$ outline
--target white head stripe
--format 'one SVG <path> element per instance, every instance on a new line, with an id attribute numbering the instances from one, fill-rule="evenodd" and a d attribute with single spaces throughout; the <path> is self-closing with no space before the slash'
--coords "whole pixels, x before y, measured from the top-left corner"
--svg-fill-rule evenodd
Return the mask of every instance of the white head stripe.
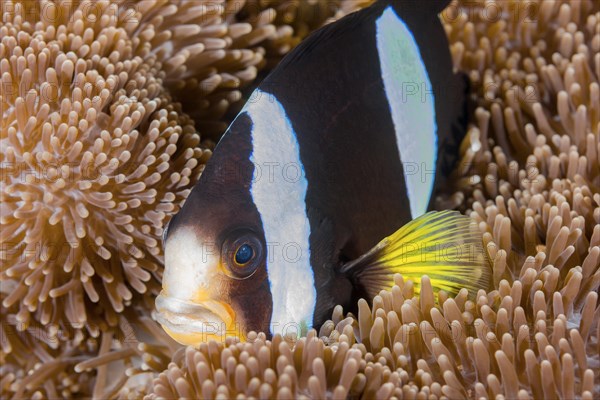
<path id="1" fill-rule="evenodd" d="M 418 47 L 411 32 L 389 5 L 376 21 L 377 33 L 377 45 L 383 81 L 395 129 L 398 149 L 405 170 L 405 179 L 413 219 L 425 213 L 433 187 L 437 154 L 437 143 L 435 113 L 435 104 L 430 81 Z"/>
<path id="2" fill-rule="evenodd" d="M 204 243 L 200 242 L 192 228 L 185 226 L 171 232 L 165 250 L 165 269 L 163 277 L 163 287 L 170 297 L 174 297 L 186 301 L 193 301 L 199 291 L 205 291 L 218 273 L 217 267 L 219 259 L 214 248 Z"/>
<path id="3" fill-rule="evenodd" d="M 273 95 L 256 90 L 244 108 L 252 120 L 252 139 L 253 149 L 250 159 L 256 169 L 251 186 L 251 194 L 261 218 L 267 244 L 267 270 L 273 301 L 273 312 L 271 318 L 271 333 L 292 333 L 295 329 L 300 334 L 300 327 L 311 327 L 316 300 L 316 292 L 313 271 L 310 264 L 310 249 L 309 244 L 310 226 L 306 211 L 305 201 L 307 186 L 303 165 L 300 159 L 298 142 L 290 122 L 282 106 Z"/>

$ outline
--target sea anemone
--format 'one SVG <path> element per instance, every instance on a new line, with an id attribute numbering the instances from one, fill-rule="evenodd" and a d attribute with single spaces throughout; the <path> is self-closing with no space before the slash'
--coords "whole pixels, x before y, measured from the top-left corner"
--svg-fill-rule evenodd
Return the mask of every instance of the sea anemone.
<path id="1" fill-rule="evenodd" d="M 48 2 L 9 3 L 4 4 L 0 69 L 2 74 L 1 199 L 2 282 L 7 294 L 2 303 L 5 308 L 18 307 L 16 319 L 24 329 L 32 318 L 44 325 L 67 325 L 77 328 L 86 327 L 94 337 L 104 324 L 115 326 L 117 313 L 130 303 L 135 293 L 141 294 L 159 287 L 162 256 L 158 245 L 165 219 L 177 209 L 196 180 L 210 152 L 200 146 L 200 138 L 190 120 L 162 87 L 168 68 L 148 43 L 137 36 L 147 34 L 149 24 L 134 23 L 118 14 L 110 17 L 110 2 L 82 3 L 73 10 Z M 177 50 L 181 45 L 174 39 L 172 46 Z"/>
<path id="2" fill-rule="evenodd" d="M 247 343 L 215 342 L 179 350 L 166 370 L 154 380 L 152 393 L 146 399 L 173 398 L 230 398 L 249 397 L 272 398 L 409 398 L 497 398 L 500 394 L 506 398 L 593 398 L 595 372 L 588 367 L 588 354 L 599 349 L 597 344 L 590 341 L 592 321 L 598 297 L 594 292 L 587 294 L 578 323 L 571 327 L 563 308 L 556 310 L 546 306 L 543 293 L 530 284 L 501 282 L 499 289 L 490 293 L 478 292 L 476 301 L 469 300 L 465 289 L 453 300 L 440 291 L 435 297 L 428 277 L 421 279 L 421 297 L 414 297 L 414 282 L 405 282 L 399 274 L 391 291 L 382 291 L 374 298 L 372 308 L 363 299 L 359 303 L 358 318 L 344 315 L 339 306 L 334 312 L 334 319 L 325 323 L 318 334 L 313 329 L 306 337 L 290 344 L 277 334 L 271 342 L 262 334 L 249 334 Z M 568 307 L 574 306 L 561 297 L 550 303 Z M 526 268 L 528 275 L 539 275 L 539 269 L 532 265 Z M 569 280 L 559 284 L 559 290 L 568 291 Z M 527 319 L 534 311 L 536 320 Z M 547 326 L 548 315 L 553 325 Z"/>
<path id="3" fill-rule="evenodd" d="M 3 115 L 1 135 L 2 265 L 0 348 L 0 394 L 4 397 L 52 397 L 141 398 L 213 397 L 310 398 L 597 398 L 600 394 L 600 162 L 600 4 L 593 1 L 454 1 L 442 14 L 456 69 L 468 74 L 474 108 L 453 179 L 456 192 L 437 198 L 437 209 L 458 208 L 478 223 L 493 270 L 493 291 L 472 293 L 463 290 L 454 298 L 431 290 L 428 277 L 422 277 L 420 296 L 415 296 L 414 283 L 395 276 L 395 287 L 359 304 L 358 315 L 346 314 L 337 306 L 330 321 L 298 341 L 252 333 L 247 343 L 207 343 L 196 349 L 179 347 L 148 317 L 153 305 L 151 294 L 158 288 L 161 268 L 160 227 L 179 206 L 210 153 L 211 142 L 201 142 L 192 122 L 173 100 L 181 101 L 205 137 L 217 139 L 244 84 L 253 85 L 258 70 L 271 67 L 311 30 L 371 1 L 286 1 L 209 2 L 148 2 L 129 26 L 124 19 L 52 23 L 10 1 L 0 31 L 0 72 L 10 91 L 0 93 Z M 30 240 L 66 241 L 67 230 L 81 243 L 100 237 L 105 242 L 79 247 L 79 259 L 71 262 L 31 256 Z M 108 182 L 84 179 L 53 188 L 64 173 L 75 174 L 68 158 L 71 152 L 80 165 L 87 150 L 96 158 L 109 152 L 96 168 Z M 49 183 L 15 179 L 16 156 L 27 171 L 48 162 L 45 154 L 64 154 Z M 139 176 L 118 157 L 126 135 L 135 146 L 129 152 L 139 163 L 151 154 L 158 159 Z M 61 103 L 34 102 L 26 95 L 43 93 L 43 82 L 72 82 L 52 93 Z M 131 236 L 144 258 L 132 255 L 115 231 Z M 95 191 L 113 196 L 90 203 L 81 195 Z M 136 217 L 111 229 L 106 224 L 125 214 Z M 89 77 L 95 85 L 88 91 L 70 84 Z M 94 303 L 83 285 L 86 278 L 96 290 L 99 303 Z M 134 197 L 122 190 L 141 181 L 145 185 Z M 118 209 L 132 197 L 143 200 L 137 208 Z M 156 150 L 173 137 L 173 154 Z M 205 39 L 203 52 L 195 53 L 196 34 Z M 127 12 L 123 2 L 97 2 Z M 104 104 L 88 122 L 86 113 L 97 104 Z M 102 245 L 112 256 L 105 261 L 97 251 Z M 81 262 L 84 256 L 99 261 L 88 268 Z M 126 273 L 145 270 L 148 281 Z M 60 207 L 63 213 L 53 226 L 49 220 Z M 48 65 L 55 70 L 52 80 L 42 74 Z M 127 224 L 136 228 L 137 237 L 125 229 Z M 74 16 L 87 2 L 70 9 Z M 158 181 L 144 182 L 157 171 Z M 90 215 L 80 216 L 81 202 Z M 142 238 L 158 243 L 147 248 Z M 152 121 L 161 128 L 151 135 Z M 113 201 L 112 209 L 97 206 Z M 164 170 L 157 169 L 166 153 Z M 124 261 L 134 259 L 137 268 Z"/>

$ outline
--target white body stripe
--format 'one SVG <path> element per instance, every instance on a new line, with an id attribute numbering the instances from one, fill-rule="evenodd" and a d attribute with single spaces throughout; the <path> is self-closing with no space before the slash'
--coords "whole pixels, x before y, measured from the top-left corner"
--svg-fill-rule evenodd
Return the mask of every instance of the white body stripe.
<path id="1" fill-rule="evenodd" d="M 405 178 L 412 217 L 415 218 L 425 213 L 432 192 L 437 154 L 437 143 L 434 99 L 426 68 L 412 33 L 389 5 L 376 22 L 377 34 L 377 45 L 383 81 L 395 129 L 398 149 L 405 172 Z"/>
<path id="2" fill-rule="evenodd" d="M 251 194 L 261 218 L 267 244 L 267 270 L 273 301 L 273 312 L 271 318 L 271 330 L 273 334 L 278 333 L 291 334 L 295 329 L 299 335 L 301 328 L 312 326 L 316 297 L 316 291 L 313 271 L 310 264 L 310 248 L 309 244 L 310 226 L 306 211 L 305 201 L 307 185 L 296 136 L 284 109 L 274 96 L 257 89 L 244 108 L 252 120 L 252 139 L 253 149 L 250 159 L 255 167 L 255 175 L 251 185 Z"/>

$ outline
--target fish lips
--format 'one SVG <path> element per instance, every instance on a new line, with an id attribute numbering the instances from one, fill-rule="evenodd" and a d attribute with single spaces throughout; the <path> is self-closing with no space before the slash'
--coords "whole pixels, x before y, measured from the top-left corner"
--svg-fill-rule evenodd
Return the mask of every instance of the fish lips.
<path id="1" fill-rule="evenodd" d="M 200 304 L 168 296 L 160 293 L 155 300 L 156 310 L 152 315 L 175 340 L 182 342 L 181 338 L 190 335 L 196 336 L 200 335 L 209 337 L 218 336 L 224 337 L 228 332 L 228 328 L 232 326 L 235 318 L 230 307 L 224 303 L 209 300 Z"/>

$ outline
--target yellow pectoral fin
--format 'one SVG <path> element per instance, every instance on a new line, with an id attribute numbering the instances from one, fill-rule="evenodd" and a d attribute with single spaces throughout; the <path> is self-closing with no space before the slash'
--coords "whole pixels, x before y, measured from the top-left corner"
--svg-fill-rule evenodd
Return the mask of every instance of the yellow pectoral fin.
<path id="1" fill-rule="evenodd" d="M 415 294 L 419 293 L 419 283 L 423 275 L 428 275 L 435 292 L 441 289 L 455 296 L 461 288 L 467 288 L 472 296 L 480 289 L 488 289 L 491 283 L 491 269 L 482 244 L 482 236 L 475 223 L 470 218 L 455 211 L 443 211 L 441 212 L 430 212 L 415 219 L 384 239 L 366 254 L 342 267 L 342 272 L 349 274 L 373 296 L 383 289 L 390 288 L 393 284 L 393 275 L 399 273 L 406 279 L 412 280 L 415 285 Z"/>

